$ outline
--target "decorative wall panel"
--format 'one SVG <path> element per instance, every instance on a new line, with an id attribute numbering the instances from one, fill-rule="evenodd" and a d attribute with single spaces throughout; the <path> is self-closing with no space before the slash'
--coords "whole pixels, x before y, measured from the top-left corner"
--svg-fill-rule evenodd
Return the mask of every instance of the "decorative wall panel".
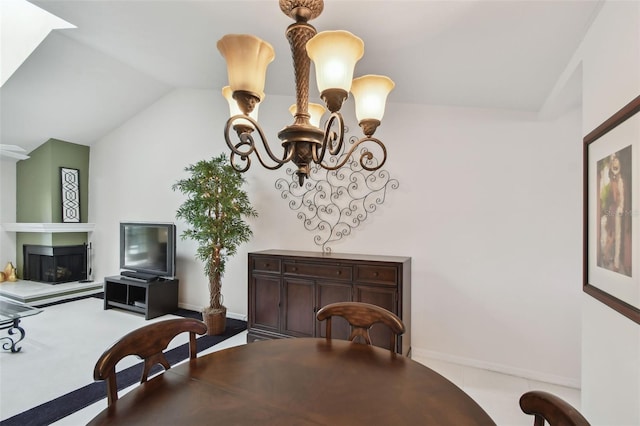
<path id="1" fill-rule="evenodd" d="M 335 170 L 327 170 L 318 166 L 312 166 L 309 177 L 301 187 L 298 182 L 297 169 L 289 168 L 285 171 L 290 178 L 280 178 L 275 183 L 276 189 L 280 190 L 283 199 L 289 200 L 289 207 L 298 212 L 297 216 L 303 223 L 305 229 L 315 234 L 313 238 L 316 245 L 321 246 L 323 252 L 331 252 L 330 244 L 335 243 L 346 237 L 382 205 L 385 201 L 388 189 L 397 189 L 400 183 L 391 177 L 388 171 L 381 169 L 374 171 L 366 171 L 354 157 L 362 155 L 361 151 L 354 154 L 342 168 Z M 358 139 L 351 137 L 350 144 Z M 348 145 L 344 150 L 348 152 Z"/>
<path id="2" fill-rule="evenodd" d="M 70 168 L 60 167 L 61 181 L 62 222 L 68 223 L 73 222 L 80 222 L 80 201 L 79 178 L 79 170 Z"/>

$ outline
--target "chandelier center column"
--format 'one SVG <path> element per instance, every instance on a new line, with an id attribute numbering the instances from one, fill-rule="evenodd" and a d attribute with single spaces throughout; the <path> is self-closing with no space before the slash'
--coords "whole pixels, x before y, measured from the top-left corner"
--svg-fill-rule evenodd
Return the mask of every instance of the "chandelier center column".
<path id="1" fill-rule="evenodd" d="M 316 35 L 317 31 L 313 26 L 305 22 L 299 21 L 287 27 L 286 36 L 290 45 L 294 66 L 294 70 L 296 86 L 296 102 L 297 112 L 295 116 L 295 124 L 309 124 L 309 119 L 308 107 L 309 99 L 309 86 L 311 62 L 305 48 L 307 41 Z"/>
<path id="2" fill-rule="evenodd" d="M 299 184 L 303 184 L 304 178 L 309 176 L 310 168 L 317 146 L 321 144 L 323 137 L 323 131 L 310 124 L 309 103 L 309 86 L 311 62 L 306 50 L 306 43 L 317 34 L 316 29 L 307 22 L 315 18 L 323 11 L 323 0 L 280 0 L 280 5 L 282 12 L 296 21 L 287 28 L 286 35 L 291 49 L 296 87 L 296 111 L 293 124 L 285 127 L 278 134 L 286 153 L 298 167 Z"/>

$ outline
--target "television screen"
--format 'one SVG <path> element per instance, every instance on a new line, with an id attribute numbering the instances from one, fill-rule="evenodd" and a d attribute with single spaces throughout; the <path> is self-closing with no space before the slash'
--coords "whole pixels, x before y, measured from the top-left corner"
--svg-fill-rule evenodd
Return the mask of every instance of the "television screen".
<path id="1" fill-rule="evenodd" d="M 120 224 L 120 268 L 126 270 L 165 277 L 175 277 L 175 255 L 176 229 L 173 223 L 143 223 L 129 222 Z"/>

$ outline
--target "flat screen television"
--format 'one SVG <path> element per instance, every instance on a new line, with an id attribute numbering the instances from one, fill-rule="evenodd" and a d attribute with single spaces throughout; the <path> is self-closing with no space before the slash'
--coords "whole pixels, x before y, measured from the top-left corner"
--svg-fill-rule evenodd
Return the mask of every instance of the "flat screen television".
<path id="1" fill-rule="evenodd" d="M 169 277 L 175 277 L 176 270 L 175 266 L 176 252 L 176 226 L 172 223 L 124 222 L 120 222 L 120 269 L 136 273 L 142 276 Z"/>

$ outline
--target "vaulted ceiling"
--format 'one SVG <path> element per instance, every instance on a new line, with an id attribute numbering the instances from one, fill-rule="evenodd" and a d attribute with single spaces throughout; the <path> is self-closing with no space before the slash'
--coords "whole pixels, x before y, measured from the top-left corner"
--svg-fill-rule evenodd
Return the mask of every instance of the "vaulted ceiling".
<path id="1" fill-rule="evenodd" d="M 269 67 L 265 92 L 270 95 L 294 95 L 292 63 L 284 31 L 292 21 L 281 12 L 276 0 L 189 0 L 141 1 L 31 0 L 34 4 L 76 26 L 72 29 L 54 30 L 38 47 L 0 89 L 0 142 L 22 146 L 29 151 L 51 138 L 90 145 L 174 88 L 220 88 L 226 84 L 226 66 L 216 47 L 217 40 L 227 33 L 251 33 L 269 41 L 276 51 L 276 59 Z M 356 74 L 387 74 L 397 83 L 389 98 L 389 102 L 504 109 L 539 112 L 555 89 L 599 8 L 601 1 L 529 0 L 416 1 L 394 0 L 326 0 L 323 14 L 311 23 L 319 30 L 347 29 L 365 41 L 365 55 L 356 68 Z M 580 87 L 569 83 L 571 101 L 580 102 Z"/>

